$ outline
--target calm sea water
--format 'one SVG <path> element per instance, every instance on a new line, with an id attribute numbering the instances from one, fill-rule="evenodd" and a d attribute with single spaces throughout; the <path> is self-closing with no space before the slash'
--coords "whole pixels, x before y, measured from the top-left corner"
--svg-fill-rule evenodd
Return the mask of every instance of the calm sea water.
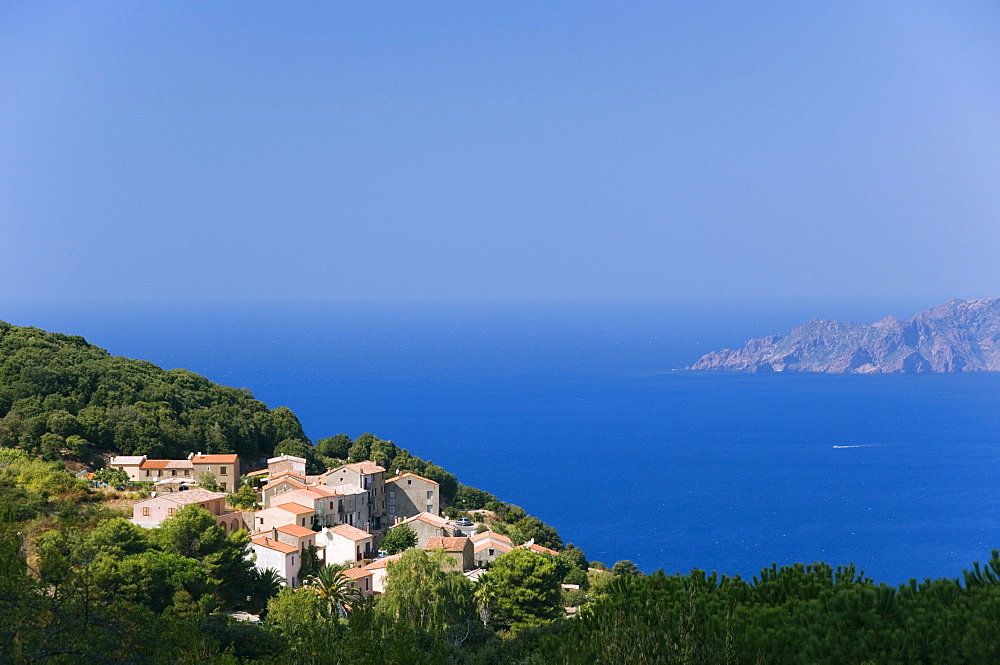
<path id="1" fill-rule="evenodd" d="M 742 344 L 747 338 L 783 331 L 813 315 L 870 322 L 890 313 L 908 317 L 929 303 L 914 305 L 787 304 L 699 307 L 668 305 L 319 306 L 88 308 L 7 306 L 4 321 L 82 335 L 115 354 L 148 359 L 166 368 L 185 367 L 224 384 L 246 387 L 271 406 L 291 406 L 313 440 L 343 431 L 354 437 L 368 430 L 452 471 L 462 482 L 485 489 L 543 519 L 598 561 L 632 559 L 644 570 L 685 571 L 697 567 L 748 577 L 774 562 L 853 562 L 877 580 L 898 583 L 912 577 L 953 577 L 1000 545 L 997 474 L 1000 458 L 1000 374 L 891 376 L 743 375 L 676 371 L 711 349 Z"/>

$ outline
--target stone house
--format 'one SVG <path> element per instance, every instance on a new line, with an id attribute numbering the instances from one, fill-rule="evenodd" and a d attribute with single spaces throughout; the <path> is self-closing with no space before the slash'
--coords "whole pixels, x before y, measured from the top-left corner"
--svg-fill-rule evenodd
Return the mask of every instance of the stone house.
<path id="1" fill-rule="evenodd" d="M 351 484 L 368 492 L 367 501 L 369 505 L 369 524 L 366 528 L 371 531 L 383 529 L 382 521 L 386 515 L 386 506 L 384 477 L 385 469 L 369 460 L 361 462 L 351 463 L 329 470 L 322 476 L 324 484 L 330 485 Z"/>
<path id="2" fill-rule="evenodd" d="M 306 459 L 289 455 L 282 455 L 267 460 L 267 471 L 271 477 L 276 476 L 284 472 L 302 476 L 306 476 Z"/>
<path id="3" fill-rule="evenodd" d="M 337 515 L 335 524 L 348 524 L 364 529 L 370 528 L 371 524 L 370 505 L 368 501 L 369 491 L 350 484 L 343 484 L 339 485 L 322 485 L 337 493 Z"/>
<path id="4" fill-rule="evenodd" d="M 460 572 L 474 569 L 474 549 L 471 539 L 463 537 L 431 537 L 424 549 L 429 552 L 435 550 L 444 550 L 448 557 L 442 566 L 442 570 L 448 571 L 452 570 Z"/>
<path id="5" fill-rule="evenodd" d="M 423 512 L 439 515 L 440 509 L 440 488 L 439 483 L 412 473 L 405 473 L 385 481 L 385 487 L 387 495 L 388 517 L 389 521 L 393 523 L 398 520 L 408 518 Z"/>
<path id="6" fill-rule="evenodd" d="M 400 558 L 402 553 L 397 554 L 379 558 L 364 566 L 364 570 L 369 571 L 372 575 L 372 589 L 374 593 L 383 593 L 385 589 L 385 580 L 387 572 L 387 564 Z"/>
<path id="7" fill-rule="evenodd" d="M 251 538 L 251 546 L 254 556 L 254 564 L 257 569 L 262 572 L 270 568 L 276 570 L 283 579 L 286 585 L 295 588 L 302 585 L 299 573 L 302 563 L 301 551 L 299 547 L 282 542 L 271 537 L 265 533 Z"/>
<path id="8" fill-rule="evenodd" d="M 298 476 L 288 473 L 284 473 L 276 477 L 270 478 L 268 483 L 261 488 L 262 504 L 267 507 L 271 505 L 275 496 L 296 489 L 306 488 L 304 476 Z"/>
<path id="9" fill-rule="evenodd" d="M 173 478 L 189 479 L 196 480 L 193 471 L 193 464 L 188 460 L 170 460 L 146 459 L 139 467 L 139 480 L 147 482 L 155 482 L 166 479 Z"/>
<path id="10" fill-rule="evenodd" d="M 308 529 L 312 526 L 315 510 L 311 507 L 292 502 L 288 502 L 256 512 L 254 516 L 254 526 L 257 531 L 264 531 L 290 524 L 294 524 Z"/>
<path id="11" fill-rule="evenodd" d="M 511 539 L 507 536 L 490 531 L 477 534 L 471 538 L 474 549 L 474 560 L 477 566 L 481 568 L 486 568 L 501 555 L 511 551 L 514 547 Z"/>
<path id="12" fill-rule="evenodd" d="M 239 486 L 241 470 L 239 458 L 237 454 L 215 454 L 205 455 L 200 453 L 191 455 L 190 460 L 193 466 L 193 475 L 196 480 L 202 473 L 211 472 L 215 477 L 217 485 L 226 491 L 235 491 Z"/>
<path id="13" fill-rule="evenodd" d="M 242 528 L 242 513 L 227 510 L 225 503 L 226 493 L 212 492 L 199 487 L 181 492 L 163 494 L 134 504 L 132 522 L 146 528 L 157 528 L 167 519 L 174 516 L 181 508 L 191 504 L 199 505 L 215 517 L 218 526 L 228 533 Z"/>
<path id="14" fill-rule="evenodd" d="M 325 546 L 325 560 L 326 564 L 341 563 L 348 561 L 355 562 L 374 557 L 372 534 L 366 532 L 347 524 L 342 524 L 331 527 L 324 527 L 318 535 L 318 542 Z"/>
<path id="15" fill-rule="evenodd" d="M 430 538 L 452 537 L 453 533 L 446 519 L 426 512 L 422 512 L 417 515 L 402 521 L 398 524 L 405 524 L 414 530 L 417 536 L 417 542 L 416 547 L 420 549 L 425 549 Z"/>
<path id="16" fill-rule="evenodd" d="M 141 464 L 147 460 L 146 455 L 141 456 L 115 456 L 110 459 L 108 466 L 123 471 L 127 473 L 130 481 L 135 482 L 139 482 L 147 479 L 142 477 Z"/>
<path id="17" fill-rule="evenodd" d="M 343 576 L 350 581 L 352 585 L 357 589 L 365 596 L 371 596 L 374 592 L 372 586 L 372 573 L 364 568 L 354 567 L 346 569 L 342 572 Z"/>

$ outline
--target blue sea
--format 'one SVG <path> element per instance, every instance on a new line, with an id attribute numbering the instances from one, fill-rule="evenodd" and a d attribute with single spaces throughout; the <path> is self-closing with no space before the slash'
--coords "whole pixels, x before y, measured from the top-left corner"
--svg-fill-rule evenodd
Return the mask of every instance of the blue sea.
<path id="1" fill-rule="evenodd" d="M 680 371 L 708 350 L 742 345 L 748 338 L 782 332 L 813 316 L 871 322 L 891 313 L 906 318 L 937 301 L 916 301 L 885 303 L 715 303 L 285 304 L 209 306 L 6 306 L 0 320 L 83 336 L 115 354 L 146 359 L 166 368 L 184 367 L 220 383 L 248 388 L 270 406 L 286 405 L 298 414 L 310 438 L 371 432 L 455 473 L 461 482 L 487 490 L 555 526 L 564 539 L 583 548 L 592 561 L 634 560 L 644 571 L 686 572 L 695 567 L 748 577 L 774 562 L 854 563 L 876 580 L 897 584 L 910 578 L 953 577 L 1000 545 L 997 473 L 1000 463 L 1000 374 L 850 376 L 794 374 L 747 375 Z"/>

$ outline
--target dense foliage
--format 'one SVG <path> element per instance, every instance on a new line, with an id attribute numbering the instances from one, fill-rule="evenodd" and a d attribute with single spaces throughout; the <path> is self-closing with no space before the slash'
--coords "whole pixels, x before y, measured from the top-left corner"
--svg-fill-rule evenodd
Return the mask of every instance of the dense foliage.
<path id="1" fill-rule="evenodd" d="M 297 417 L 284 406 L 270 410 L 247 390 L 220 386 L 194 373 L 179 369 L 166 371 L 148 362 L 116 357 L 78 337 L 0 323 L 0 446 L 17 447 L 53 460 L 63 457 L 87 459 L 94 449 L 161 458 L 180 458 L 193 451 L 216 453 L 236 452 L 248 460 L 269 455 L 277 443 L 286 439 L 307 441 Z"/>

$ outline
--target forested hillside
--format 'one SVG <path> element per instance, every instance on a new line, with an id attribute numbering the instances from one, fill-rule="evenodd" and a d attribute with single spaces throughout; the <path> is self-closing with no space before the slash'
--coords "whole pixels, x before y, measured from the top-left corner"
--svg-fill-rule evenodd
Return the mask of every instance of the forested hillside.
<path id="1" fill-rule="evenodd" d="M 163 370 L 152 363 L 115 356 L 77 336 L 64 335 L 0 322 L 0 447 L 17 447 L 52 460 L 65 457 L 86 461 L 96 449 L 159 458 L 180 458 L 193 451 L 234 452 L 247 459 L 269 455 L 282 440 L 307 441 L 296 415 L 284 406 L 270 410 L 247 390 L 221 386 L 183 369 Z"/>

